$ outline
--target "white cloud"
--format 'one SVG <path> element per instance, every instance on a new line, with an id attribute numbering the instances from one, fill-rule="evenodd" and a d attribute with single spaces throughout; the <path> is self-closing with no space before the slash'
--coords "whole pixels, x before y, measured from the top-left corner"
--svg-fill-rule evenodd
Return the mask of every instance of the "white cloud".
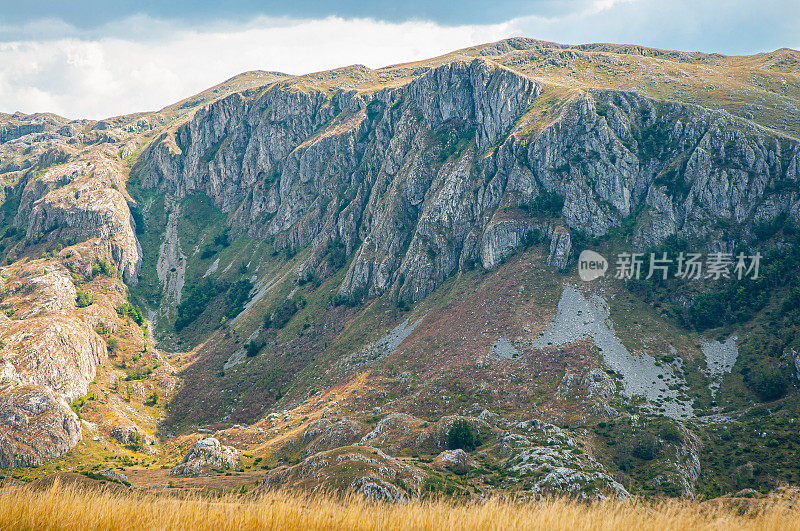
<path id="1" fill-rule="evenodd" d="M 0 42 L 0 111 L 53 112 L 71 117 L 98 118 L 164 107 L 247 70 L 271 70 L 300 74 L 359 63 L 375 68 L 391 64 L 428 58 L 464 47 L 520 35 L 563 43 L 602 42 L 636 44 L 661 48 L 740 54 L 766 51 L 795 44 L 800 18 L 800 4 L 795 0 L 729 0 L 723 3 L 709 0 L 577 0 L 557 14 L 521 16 L 503 23 L 448 26 L 422 21 L 391 23 L 368 19 L 299 19 L 259 17 L 245 23 L 222 20 L 188 26 L 140 15 L 82 31 L 57 20 L 37 20 L 11 30 L 0 25 L 0 35 L 17 35 L 18 42 Z"/>
<path id="2" fill-rule="evenodd" d="M 314 20 L 258 19 L 244 26 L 219 26 L 206 30 L 178 29 L 158 32 L 146 39 L 134 40 L 107 38 L 88 40 L 69 38 L 46 41 L 23 41 L 0 44 L 0 111 L 53 112 L 71 117 L 99 118 L 138 111 L 158 109 L 247 70 L 271 70 L 300 74 L 359 63 L 375 68 L 396 63 L 427 58 L 478 43 L 495 41 L 514 34 L 511 23 L 488 25 L 446 27 L 428 22 L 389 23 L 365 19 L 332 18 Z M 140 17 L 127 24 L 163 26 L 164 21 L 152 21 Z"/>
<path id="3" fill-rule="evenodd" d="M 612 8 L 616 5 L 634 3 L 639 0 L 592 0 L 590 6 L 585 12 L 588 14 L 595 14 L 603 12 L 608 10 Z"/>

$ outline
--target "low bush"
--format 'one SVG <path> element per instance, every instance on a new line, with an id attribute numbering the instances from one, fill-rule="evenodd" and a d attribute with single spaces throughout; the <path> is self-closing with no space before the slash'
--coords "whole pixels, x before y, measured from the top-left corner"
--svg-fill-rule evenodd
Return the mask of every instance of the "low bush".
<path id="1" fill-rule="evenodd" d="M 472 451 L 480 444 L 479 439 L 479 435 L 465 419 L 458 419 L 451 427 L 448 432 L 447 437 L 448 447 L 453 450 L 456 449 L 462 449 L 468 452 Z"/>
<path id="2" fill-rule="evenodd" d="M 301 298 L 288 298 L 280 304 L 272 314 L 265 317 L 265 327 L 269 328 L 282 329 L 301 308 L 305 306 L 305 301 Z"/>
<path id="3" fill-rule="evenodd" d="M 245 348 L 247 357 L 255 357 L 261 350 L 265 346 L 264 342 L 249 341 Z"/>
<path id="4" fill-rule="evenodd" d="M 77 291 L 76 300 L 76 305 L 78 308 L 82 308 L 90 306 L 93 302 L 93 301 L 89 294 L 82 291 Z"/>
<path id="5" fill-rule="evenodd" d="M 752 391 L 756 393 L 761 400 L 766 401 L 772 401 L 783 397 L 786 393 L 788 389 L 789 383 L 783 372 L 778 369 L 767 369 L 760 370 L 754 374 L 748 374 L 744 381 Z"/>

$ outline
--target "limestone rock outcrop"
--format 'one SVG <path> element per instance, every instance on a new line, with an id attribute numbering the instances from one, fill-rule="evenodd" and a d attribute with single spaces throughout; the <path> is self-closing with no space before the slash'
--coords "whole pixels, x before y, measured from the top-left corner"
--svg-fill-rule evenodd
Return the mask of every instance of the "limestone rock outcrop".
<path id="1" fill-rule="evenodd" d="M 181 463 L 172 469 L 170 476 L 200 476 L 207 475 L 214 470 L 226 470 L 236 468 L 238 464 L 238 453 L 234 448 L 223 445 L 214 436 L 198 440 L 186 455 Z"/>
<path id="2" fill-rule="evenodd" d="M 440 453 L 434 460 L 434 465 L 440 468 L 448 469 L 458 474 L 464 474 L 472 467 L 472 461 L 469 455 L 463 449 L 456 449 L 454 450 L 446 450 Z"/>
<path id="3" fill-rule="evenodd" d="M 312 491 L 326 489 L 355 492 L 375 501 L 399 502 L 422 494 L 427 474 L 419 468 L 389 455 L 378 449 L 359 446 L 345 446 L 336 449 L 317 453 L 292 466 L 281 465 L 268 473 L 264 483 L 265 488 L 288 487 L 301 487 Z"/>
<path id="4" fill-rule="evenodd" d="M 133 286 L 137 281 L 142 258 L 126 190 L 127 171 L 117 144 L 132 141 L 161 122 L 154 116 L 136 119 L 132 130 L 124 118 L 110 119 L 105 127 L 94 128 L 90 120 L 71 121 L 54 115 L 0 114 L 0 172 L 5 186 L 0 196 L 5 203 L 2 210 L 4 264 L 0 269 L 0 362 L 0 466 L 36 466 L 73 448 L 82 438 L 82 425 L 70 404 L 87 394 L 108 354 L 107 344 L 96 330 L 115 330 L 118 317 L 114 307 L 124 296 L 123 280 Z M 99 275 L 109 280 L 92 288 L 81 286 Z M 97 294 L 83 294 L 79 308 L 78 296 L 81 289 L 97 290 Z"/>
<path id="5" fill-rule="evenodd" d="M 278 82 L 247 97 L 235 93 L 206 106 L 185 122 L 164 134 L 143 153 L 135 172 L 143 185 L 176 197 L 202 191 L 231 216 L 236 230 L 295 249 L 311 244 L 315 249 L 310 268 L 322 263 L 330 241 L 341 242 L 352 259 L 339 295 L 359 299 L 389 291 L 398 299 L 420 300 L 452 274 L 478 263 L 491 270 L 523 246 L 543 240 L 548 249 L 548 263 L 563 269 L 574 256 L 572 234 L 600 237 L 634 217 L 633 243 L 638 250 L 661 243 L 671 235 L 718 241 L 731 248 L 753 234 L 754 227 L 784 214 L 800 220 L 800 143 L 728 113 L 683 103 L 654 100 L 638 93 L 599 89 L 573 91 L 559 99 L 543 95 L 544 87 L 524 74 L 481 56 L 423 68 L 399 85 L 371 90 L 321 90 L 298 83 Z M 725 232 L 731 224 L 742 225 L 743 233 Z"/>
<path id="6" fill-rule="evenodd" d="M 39 466 L 47 459 L 57 457 L 75 446 L 82 438 L 80 421 L 61 395 L 43 386 L 0 385 L 0 468 Z"/>

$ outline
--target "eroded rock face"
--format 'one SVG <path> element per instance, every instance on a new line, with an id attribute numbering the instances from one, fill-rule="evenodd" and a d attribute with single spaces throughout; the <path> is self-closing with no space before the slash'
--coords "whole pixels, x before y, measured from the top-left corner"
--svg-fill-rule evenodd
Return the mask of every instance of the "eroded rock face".
<path id="1" fill-rule="evenodd" d="M 3 309 L 11 313 L 15 320 L 24 320 L 44 313 L 75 308 L 76 290 L 67 269 L 61 263 L 45 263 L 41 261 L 31 261 L 18 266 L 0 267 L 0 277 L 5 293 L 3 304 Z"/>
<path id="2" fill-rule="evenodd" d="M 422 69 L 403 85 L 369 92 L 339 90 L 330 94 L 289 84 L 277 84 L 249 99 L 235 93 L 197 112 L 190 121 L 161 137 L 141 158 L 140 174 L 144 184 L 179 198 L 196 191 L 206 192 L 221 209 L 232 213 L 237 227 L 255 237 L 274 238 L 275 246 L 298 248 L 311 243 L 316 249 L 310 267 L 321 267 L 329 239 L 337 238 L 354 257 L 341 286 L 340 295 L 357 298 L 390 291 L 396 298 L 418 300 L 432 291 L 450 274 L 478 263 L 492 269 L 538 234 L 550 243 L 548 264 L 564 268 L 573 256 L 570 230 L 601 237 L 632 214 L 639 218 L 633 242 L 639 249 L 658 244 L 673 234 L 715 239 L 732 248 L 740 239 L 723 232 L 729 222 L 742 224 L 746 231 L 785 212 L 800 220 L 798 197 L 800 154 L 798 143 L 723 112 L 616 91 L 575 91 L 551 106 L 539 102 L 543 89 L 527 76 L 480 57 Z M 559 216 L 567 225 L 552 223 Z M 543 205 L 541 199 L 560 198 Z"/>
<path id="3" fill-rule="evenodd" d="M 20 385 L 34 385 L 48 388 L 59 394 L 68 403 L 87 394 L 88 386 L 95 378 L 97 365 L 107 358 L 107 350 L 104 342 L 90 326 L 68 313 L 64 312 L 34 317 L 23 320 L 9 320 L 0 322 L 0 332 L 3 336 L 3 345 L 0 351 L 3 381 Z"/>
<path id="4" fill-rule="evenodd" d="M 215 437 L 209 437 L 198 441 L 184 458 L 182 463 L 173 468 L 169 475 L 176 476 L 191 476 L 195 477 L 209 474 L 211 470 L 216 469 L 224 470 L 238 467 L 238 451 L 231 447 L 222 445 Z"/>
<path id="5" fill-rule="evenodd" d="M 626 498 L 629 494 L 626 489 L 609 475 L 601 464 L 580 450 L 579 444 L 560 428 L 538 420 L 514 423 L 502 440 L 502 450 L 506 456 L 500 464 L 509 473 L 518 477 L 530 474 L 539 477 L 528 491 L 532 497 L 537 498 L 555 494 L 568 494 L 587 499 Z"/>
<path id="6" fill-rule="evenodd" d="M 135 286 L 142 260 L 141 248 L 135 235 L 134 223 L 128 205 L 129 198 L 120 190 L 125 190 L 124 172 L 119 163 L 101 154 L 92 154 L 52 169 L 35 179 L 28 181 L 23 191 L 20 205 L 15 220 L 17 226 L 27 225 L 27 238 L 32 239 L 46 233 L 51 237 L 74 243 L 96 238 L 110 256 L 126 283 Z"/>
<path id="7" fill-rule="evenodd" d="M 377 448 L 346 446 L 337 449 L 316 453 L 295 466 L 279 466 L 268 473 L 264 484 L 265 488 L 288 487 L 302 487 L 310 490 L 331 489 L 356 492 L 374 500 L 396 502 L 421 495 L 427 474 L 417 467 L 390 456 Z"/>
<path id="8" fill-rule="evenodd" d="M 82 438 L 80 421 L 68 404 L 87 394 L 89 385 L 95 379 L 98 365 L 107 360 L 107 347 L 92 327 L 91 318 L 85 321 L 75 314 L 75 288 L 62 266 L 40 261 L 24 265 L 25 273 L 11 276 L 13 280 L 7 287 L 3 308 L 13 312 L 11 319 L 4 314 L 0 322 L 0 437 L 0 466 L 38 466 L 46 459 L 59 456 L 76 445 Z M 4 278 L 10 268 L 1 268 L 0 277 Z"/>
<path id="9" fill-rule="evenodd" d="M 115 425 L 110 428 L 109 431 L 110 436 L 121 444 L 127 446 L 132 446 L 137 447 L 149 442 L 146 434 L 135 425 Z"/>
<path id="10" fill-rule="evenodd" d="M 75 446 L 82 438 L 80 421 L 61 395 L 43 386 L 23 386 L 6 384 L 0 386 L 0 468 L 38 466 L 46 459 L 57 457 Z"/>
<path id="11" fill-rule="evenodd" d="M 7 242 L 6 259 L 0 270 L 0 384 L 1 434 L 0 466 L 36 466 L 73 448 L 82 438 L 80 420 L 70 408 L 71 402 L 86 395 L 97 374 L 97 366 L 107 361 L 107 346 L 94 327 L 113 332 L 119 317 L 113 308 L 124 298 L 125 288 L 117 277 L 132 285 L 136 283 L 142 258 L 129 205 L 131 199 L 125 190 L 127 174 L 122 158 L 130 155 L 137 144 L 136 138 L 162 122 L 156 115 L 134 119 L 116 118 L 95 129 L 89 120 L 73 121 L 51 115 L 15 115 L 0 114 L 0 172 L 6 185 L 0 196 L 3 201 L 13 194 L 16 211 L 5 208 L 0 216 L 6 237 L 11 230 L 16 236 Z M 97 299 L 97 303 L 79 309 L 75 300 L 79 289 L 89 290 L 88 300 Z M 100 276 L 94 287 L 75 287 Z"/>
<path id="12" fill-rule="evenodd" d="M 107 345 L 94 329 L 101 323 L 112 323 L 118 318 L 110 302 L 77 309 L 75 284 L 86 279 L 93 268 L 103 259 L 130 281 L 135 281 L 141 258 L 125 196 L 119 190 L 124 189 L 120 168 L 104 156 L 97 155 L 67 163 L 40 174 L 34 173 L 23 189 L 15 223 L 27 227 L 26 238 L 30 241 L 73 243 L 72 247 L 49 259 L 22 260 L 0 268 L 3 318 L 0 322 L 0 402 L 10 420 L 4 427 L 4 437 L 9 443 L 3 447 L 4 460 L 17 466 L 39 466 L 43 460 L 63 454 L 81 440 L 81 424 L 68 404 L 88 393 L 90 383 L 95 380 L 98 366 L 107 360 Z M 42 411 L 31 415 L 32 403 Z"/>

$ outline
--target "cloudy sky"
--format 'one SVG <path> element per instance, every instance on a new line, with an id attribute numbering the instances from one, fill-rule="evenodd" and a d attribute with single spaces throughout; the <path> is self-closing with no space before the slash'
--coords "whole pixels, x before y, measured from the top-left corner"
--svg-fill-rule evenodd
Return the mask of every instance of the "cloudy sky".
<path id="1" fill-rule="evenodd" d="M 374 67 L 430 57 L 460 48 L 514 36 L 523 36 L 564 43 L 610 42 L 638 44 L 660 48 L 745 55 L 785 47 L 800 49 L 800 0 L 461 0 L 454 2 L 415 0 L 381 2 L 308 0 L 304 1 L 241 0 L 208 2 L 193 0 L 86 0 L 0 0 L 0 112 L 54 112 L 68 117 L 97 118 L 160 108 L 247 70 L 272 70 L 299 74 L 359 63 Z"/>

